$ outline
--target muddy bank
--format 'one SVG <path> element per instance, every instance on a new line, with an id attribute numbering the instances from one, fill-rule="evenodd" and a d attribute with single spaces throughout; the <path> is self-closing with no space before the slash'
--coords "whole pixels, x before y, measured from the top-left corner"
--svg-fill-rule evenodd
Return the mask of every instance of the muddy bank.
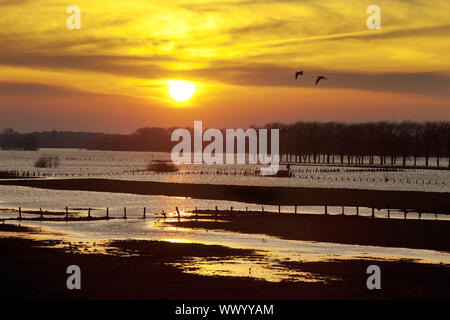
<path id="1" fill-rule="evenodd" d="M 411 261 L 355 260 L 320 262 L 280 261 L 280 265 L 294 269 L 342 279 L 323 283 L 296 282 L 284 281 L 275 283 L 243 277 L 205 276 L 185 273 L 167 263 L 201 255 L 216 257 L 256 254 L 251 251 L 193 244 L 165 243 L 150 241 L 116 241 L 109 243 L 113 252 L 127 250 L 139 255 L 84 254 L 77 251 L 69 252 L 60 248 L 48 248 L 49 245 L 57 245 L 59 240 L 34 240 L 15 237 L 6 239 L 8 231 L 25 232 L 26 230 L 0 224 L 0 258 L 0 283 L 2 283 L 2 299 L 197 299 L 404 299 L 448 299 L 448 288 L 450 284 L 450 276 L 449 267 L 444 265 L 421 264 Z M 367 290 L 366 285 L 366 267 L 372 264 L 378 264 L 382 271 L 382 290 Z M 66 268 L 73 264 L 80 266 L 82 273 L 82 290 L 71 290 L 66 289 Z"/>
<path id="2" fill-rule="evenodd" d="M 0 185 L 7 185 L 24 186 L 48 189 L 93 191 L 140 194 L 145 195 L 160 195 L 189 197 L 201 199 L 227 200 L 270 205 L 309 206 L 327 205 L 332 206 L 354 206 L 379 208 L 406 209 L 430 213 L 443 213 L 450 214 L 450 193 L 407 191 L 392 191 L 322 188 L 290 187 L 246 186 L 174 183 L 155 182 L 145 181 L 133 181 L 102 179 L 50 179 L 48 180 L 20 180 L 0 181 Z"/>
<path id="3" fill-rule="evenodd" d="M 385 219 L 368 217 L 300 214 L 250 214 L 240 213 L 235 211 L 233 216 L 227 215 L 221 216 L 217 218 L 228 223 L 215 222 L 216 216 L 211 212 L 203 211 L 196 222 L 196 216 L 186 218 L 181 221 L 171 221 L 165 223 L 180 227 L 224 230 L 243 233 L 264 234 L 280 237 L 285 239 L 366 245 L 413 248 L 418 249 L 430 249 L 442 251 L 450 251 L 450 221 L 416 220 Z"/>

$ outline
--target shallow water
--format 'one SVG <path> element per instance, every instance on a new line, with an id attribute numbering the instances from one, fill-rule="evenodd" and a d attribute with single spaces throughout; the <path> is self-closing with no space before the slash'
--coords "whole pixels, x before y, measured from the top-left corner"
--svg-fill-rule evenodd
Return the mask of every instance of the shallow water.
<path id="1" fill-rule="evenodd" d="M 67 206 L 71 212 L 78 212 L 87 216 L 87 209 L 91 208 L 92 217 L 102 217 L 106 215 L 106 208 L 109 208 L 109 217 L 123 217 L 125 207 L 127 217 L 132 218 L 142 217 L 145 206 L 147 216 L 156 216 L 160 217 L 163 210 L 169 214 L 174 214 L 177 206 L 181 212 L 192 212 L 196 208 L 200 210 L 205 209 L 214 209 L 217 205 L 219 210 L 228 210 L 233 206 L 233 210 L 252 211 L 265 211 L 278 212 L 278 206 L 274 206 L 232 201 L 218 200 L 196 199 L 191 198 L 153 195 L 140 195 L 119 193 L 42 189 L 18 186 L 8 186 L 0 185 L 0 209 L 10 209 L 11 213 L 0 211 L 0 218 L 17 218 L 17 211 L 20 206 L 23 211 L 32 210 L 56 211 L 63 212 Z M 324 214 L 324 206 L 297 206 L 297 213 Z M 328 206 L 328 214 L 341 214 L 342 207 Z M 359 214 L 363 216 L 371 215 L 371 208 L 359 207 Z M 295 206 L 281 206 L 281 212 L 295 213 Z M 357 209 L 353 207 L 345 207 L 345 215 L 355 215 Z M 387 210 L 375 210 L 375 217 L 387 217 Z M 391 210 L 391 218 L 403 218 L 403 213 Z M 435 214 L 422 214 L 422 219 L 435 219 Z M 442 220 L 449 220 L 450 216 L 438 214 L 437 219 Z M 418 213 L 408 213 L 408 218 L 418 219 Z M 23 218 L 36 216 L 24 214 Z"/>
<path id="2" fill-rule="evenodd" d="M 353 245 L 304 241 L 286 240 L 262 234 L 246 234 L 222 231 L 210 231 L 199 229 L 178 228 L 164 224 L 164 219 L 153 217 L 146 219 L 123 219 L 100 221 L 68 222 L 22 221 L 21 225 L 40 228 L 46 231 L 58 233 L 57 238 L 75 242 L 81 241 L 86 243 L 87 251 L 99 252 L 98 247 L 94 244 L 115 240 L 137 239 L 206 244 L 257 250 L 258 257 L 251 256 L 247 257 L 212 259 L 208 258 L 192 258 L 186 262 L 172 263 L 177 267 L 186 272 L 192 272 L 207 275 L 221 275 L 244 276 L 273 281 L 289 280 L 294 281 L 328 281 L 332 280 L 315 275 L 296 271 L 280 266 L 280 261 L 327 261 L 331 259 L 377 259 L 390 260 L 411 259 L 421 263 L 436 263 L 450 264 L 450 254 L 431 250 Z"/>
<path id="3" fill-rule="evenodd" d="M 134 172 L 138 170 L 142 171 L 150 160 L 170 160 L 170 153 L 144 152 L 105 151 L 73 149 L 42 149 L 38 151 L 18 151 L 0 150 L 0 170 L 16 170 L 23 172 L 46 174 L 48 178 L 69 178 L 96 177 L 116 179 L 155 181 L 218 184 L 277 186 L 294 186 L 340 188 L 374 189 L 379 190 L 409 190 L 439 192 L 450 192 L 450 170 L 412 169 L 385 172 L 381 171 L 356 171 L 361 168 L 352 168 L 339 166 L 313 165 L 291 165 L 296 178 L 276 178 L 245 175 L 245 172 L 252 173 L 261 167 L 260 165 L 181 165 L 179 173 L 167 173 L 161 174 L 149 172 Z M 34 167 L 34 163 L 42 155 L 58 156 L 60 164 L 57 168 L 39 169 Z M 447 159 L 441 158 L 441 167 L 448 167 Z M 420 158 L 417 165 L 423 164 L 424 160 Z"/>

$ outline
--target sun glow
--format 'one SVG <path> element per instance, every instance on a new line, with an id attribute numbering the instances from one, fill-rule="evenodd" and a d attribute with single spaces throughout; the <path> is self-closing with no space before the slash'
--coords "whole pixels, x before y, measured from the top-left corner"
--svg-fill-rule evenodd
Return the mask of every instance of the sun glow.
<path id="1" fill-rule="evenodd" d="M 185 101 L 191 98 L 194 93 L 196 89 L 196 87 L 194 83 L 186 81 L 176 80 L 172 80 L 168 82 L 169 86 L 169 90 L 168 91 L 171 97 L 176 101 Z"/>

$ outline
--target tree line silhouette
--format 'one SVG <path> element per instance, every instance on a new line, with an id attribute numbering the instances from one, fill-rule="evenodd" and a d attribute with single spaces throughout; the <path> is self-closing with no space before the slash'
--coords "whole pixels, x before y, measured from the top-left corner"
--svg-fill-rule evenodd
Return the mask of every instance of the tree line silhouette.
<path id="1" fill-rule="evenodd" d="M 291 124 L 272 123 L 262 127 L 269 129 L 280 128 L 280 152 L 289 162 L 364 165 L 400 165 L 407 166 L 411 159 L 413 166 L 417 166 L 419 157 L 424 158 L 424 166 L 440 166 L 441 159 L 446 158 L 450 161 L 450 121 L 439 121 L 435 122 L 376 122 L 358 123 L 320 122 L 299 122 Z M 26 133 L 22 134 L 10 129 L 5 129 L 0 135 L 0 148 L 5 149 L 11 149 L 34 150 L 38 148 L 80 148 L 100 150 L 170 152 L 176 143 L 171 141 L 171 133 L 177 128 L 152 128 L 146 127 L 137 130 L 131 134 L 114 134 L 58 131 Z M 191 131 L 192 136 L 193 128 L 185 128 Z M 206 141 L 204 145 L 210 144 Z"/>
<path id="2" fill-rule="evenodd" d="M 291 161 L 313 163 L 323 163 L 383 165 L 396 165 L 400 164 L 406 167 L 408 158 L 413 160 L 413 166 L 417 166 L 417 159 L 423 156 L 426 166 L 430 166 L 430 158 L 436 158 L 436 166 L 440 166 L 441 157 L 447 157 L 450 164 L 450 122 L 446 121 L 439 122 L 378 122 L 356 123 L 344 123 L 330 122 L 326 123 L 312 122 L 299 122 L 292 124 L 286 124 L 274 123 L 267 126 L 273 128 L 280 128 L 280 153 L 288 156 Z"/>

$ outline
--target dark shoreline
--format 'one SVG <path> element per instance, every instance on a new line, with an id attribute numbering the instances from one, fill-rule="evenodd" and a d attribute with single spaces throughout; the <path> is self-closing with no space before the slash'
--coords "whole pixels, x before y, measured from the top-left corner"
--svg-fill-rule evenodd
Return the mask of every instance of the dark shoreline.
<path id="1" fill-rule="evenodd" d="M 202 299 L 250 300 L 259 299 L 290 300 L 309 299 L 430 299 L 449 300 L 448 290 L 450 283 L 450 266 L 420 263 L 408 260 L 393 261 L 378 259 L 344 260 L 333 260 L 324 262 L 280 261 L 280 265 L 291 269 L 339 279 L 323 283 L 297 282 L 285 281 L 273 283 L 246 277 L 216 276 L 206 276 L 184 273 L 180 270 L 167 264 L 174 261 L 188 261 L 189 257 L 217 257 L 247 255 L 253 255 L 252 251 L 215 246 L 132 240 L 110 242 L 108 246 L 114 250 L 130 250 L 139 252 L 139 256 L 120 256 L 104 254 L 84 254 L 76 251 L 68 252 L 60 248 L 48 248 L 48 246 L 60 244 L 60 240 L 34 240 L 18 237 L 16 233 L 28 233 L 31 229 L 10 225 L 0 225 L 0 257 L 4 263 L 0 263 L 0 283 L 2 283 L 1 299 L 36 300 L 55 299 L 59 300 L 110 299 L 150 299 L 154 300 L 169 299 L 195 300 Z M 82 290 L 71 290 L 66 289 L 66 268 L 72 264 L 79 265 L 82 271 Z M 368 290 L 366 286 L 367 273 L 366 268 L 374 263 L 382 269 L 382 290 Z M 15 237 L 7 238 L 9 232 L 15 232 Z"/>
<path id="2" fill-rule="evenodd" d="M 413 219 L 409 220 L 397 219 L 373 218 L 362 216 L 321 215 L 307 214 L 279 214 L 269 213 L 265 214 L 238 212 L 237 211 L 216 217 L 214 211 L 206 210 L 199 211 L 198 219 L 194 216 L 186 217 L 179 221 L 171 221 L 166 223 L 174 226 L 186 228 L 199 228 L 208 230 L 222 230 L 242 233 L 257 234 L 265 234 L 289 240 L 297 240 L 362 245 L 367 245 L 389 247 L 400 247 L 418 249 L 426 249 L 450 252 L 450 221 L 421 220 Z M 216 218 L 227 223 L 214 222 Z"/>
<path id="3" fill-rule="evenodd" d="M 269 205 L 310 206 L 343 206 L 377 208 L 417 211 L 424 213 L 431 213 L 450 214 L 450 192 L 389 191 L 373 190 L 322 188 L 291 187 L 248 186 L 226 185 L 175 183 L 144 181 L 135 181 L 104 179 L 44 179 L 42 180 L 18 180 L 0 181 L 0 185 L 9 185 L 48 189 L 90 191 L 139 194 L 144 195 L 157 195 L 190 197 L 198 199 L 226 200 Z"/>

